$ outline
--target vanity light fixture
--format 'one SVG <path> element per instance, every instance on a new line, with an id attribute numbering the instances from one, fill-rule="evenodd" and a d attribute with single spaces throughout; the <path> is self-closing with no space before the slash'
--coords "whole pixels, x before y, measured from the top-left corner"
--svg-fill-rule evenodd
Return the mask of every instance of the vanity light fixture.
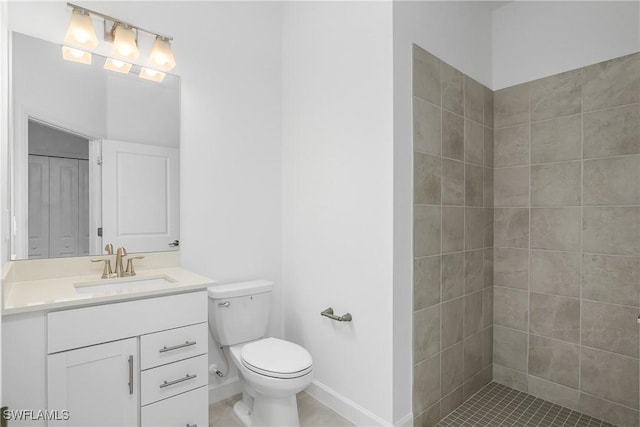
<path id="1" fill-rule="evenodd" d="M 169 71 L 175 67 L 176 63 L 171 46 L 172 37 L 153 32 L 109 16 L 71 3 L 66 4 L 72 8 L 72 18 L 64 42 L 68 44 L 75 45 L 89 49 L 97 48 L 98 40 L 93 25 L 92 18 L 99 18 L 103 20 L 104 30 L 104 40 L 113 43 L 112 54 L 115 58 L 138 59 L 140 52 L 137 44 L 140 33 L 145 33 L 155 37 L 151 53 L 149 57 L 149 63 L 152 68 L 144 69 L 139 73 L 139 77 L 159 82 L 164 78 L 165 74 L 157 70 Z M 105 64 L 105 68 L 113 71 L 124 72 L 124 68 L 115 63 L 116 59 L 108 59 Z M 125 61 L 119 61 L 124 65 L 128 65 L 127 72 L 129 72 L 132 65 Z M 71 53 L 63 48 L 63 55 L 65 59 L 74 60 L 64 55 Z M 84 52 L 89 58 L 90 64 L 91 56 L 90 52 Z"/>
<path id="2" fill-rule="evenodd" d="M 127 24 L 119 22 L 116 22 L 113 27 L 113 41 L 112 54 L 121 56 L 126 58 L 133 59 L 138 58 L 139 54 L 136 37 L 134 33 L 133 27 Z"/>
<path id="3" fill-rule="evenodd" d="M 160 82 L 164 79 L 166 74 L 163 72 L 158 71 L 153 69 L 143 67 L 140 72 L 139 75 L 140 78 L 153 81 L 156 82 Z"/>
<path id="4" fill-rule="evenodd" d="M 92 53 L 84 51 L 66 46 L 62 46 L 63 59 L 74 62 L 90 65 L 92 62 Z"/>
<path id="5" fill-rule="evenodd" d="M 83 9 L 74 7 L 68 29 L 64 41 L 66 43 L 80 46 L 85 48 L 92 49 L 96 48 L 98 44 L 98 39 L 89 12 Z"/>
<path id="6" fill-rule="evenodd" d="M 111 58 L 107 58 L 104 65 L 104 69 L 124 74 L 128 74 L 132 67 L 132 64 L 119 60 Z"/>
<path id="7" fill-rule="evenodd" d="M 149 63 L 155 67 L 163 70 L 168 71 L 174 68 L 176 64 L 169 39 L 163 36 L 158 35 L 155 39 L 149 59 Z"/>

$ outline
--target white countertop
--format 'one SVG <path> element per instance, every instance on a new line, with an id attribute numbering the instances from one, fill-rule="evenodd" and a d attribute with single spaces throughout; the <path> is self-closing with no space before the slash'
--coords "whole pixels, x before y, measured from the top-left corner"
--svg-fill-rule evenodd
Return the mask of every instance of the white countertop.
<path id="1" fill-rule="evenodd" d="M 4 296 L 3 300 L 2 315 L 8 315 L 36 311 L 75 307 L 176 293 L 182 293 L 206 288 L 215 284 L 213 280 L 174 265 L 163 268 L 155 268 L 151 266 L 145 269 L 136 269 L 137 275 L 133 277 L 127 277 L 116 279 L 100 279 L 100 274 L 89 274 L 21 280 L 20 276 L 11 280 L 4 279 L 3 284 Z M 128 281 L 132 281 L 154 277 L 165 277 L 171 282 L 163 284 L 141 285 L 134 282 L 129 286 L 115 290 L 106 290 L 100 286 L 93 292 L 89 286 L 83 288 L 83 292 L 77 292 L 75 284 L 98 285 Z"/>

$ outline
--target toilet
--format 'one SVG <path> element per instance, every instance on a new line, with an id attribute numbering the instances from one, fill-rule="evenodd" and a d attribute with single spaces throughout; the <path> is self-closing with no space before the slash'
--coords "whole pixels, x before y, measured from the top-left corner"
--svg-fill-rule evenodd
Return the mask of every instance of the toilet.
<path id="1" fill-rule="evenodd" d="M 306 388 L 311 382 L 313 375 L 312 358 L 308 351 L 297 344 L 280 339 L 265 336 L 269 317 L 273 283 L 265 280 L 258 280 L 246 282 L 208 287 L 209 307 L 209 327 L 215 341 L 219 344 L 228 347 L 231 358 L 238 369 L 244 398 L 234 405 L 234 411 L 245 426 L 299 426 L 296 394 Z"/>

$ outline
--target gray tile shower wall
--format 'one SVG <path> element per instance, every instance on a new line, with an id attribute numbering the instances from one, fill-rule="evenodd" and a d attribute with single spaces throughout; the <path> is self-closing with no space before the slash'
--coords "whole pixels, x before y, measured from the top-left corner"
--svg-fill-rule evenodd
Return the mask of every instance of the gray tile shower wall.
<path id="1" fill-rule="evenodd" d="M 494 295 L 493 289 L 494 191 L 493 167 L 494 157 L 493 119 L 494 109 L 492 91 L 415 45 L 413 56 L 414 235 L 413 388 L 413 410 L 416 426 L 432 426 L 492 380 L 493 352 L 493 317 Z"/>
<path id="2" fill-rule="evenodd" d="M 640 54 L 633 54 L 495 92 L 494 202 L 495 214 L 493 373 L 495 381 L 621 426 L 637 427 L 639 423 L 639 338 L 637 321 L 640 300 Z"/>

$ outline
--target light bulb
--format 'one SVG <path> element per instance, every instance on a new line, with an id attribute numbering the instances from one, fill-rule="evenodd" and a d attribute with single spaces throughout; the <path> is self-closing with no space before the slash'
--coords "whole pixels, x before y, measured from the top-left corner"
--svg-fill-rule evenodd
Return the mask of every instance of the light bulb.
<path id="1" fill-rule="evenodd" d="M 77 58 L 80 58 L 84 56 L 85 52 L 81 51 L 77 49 L 69 49 L 69 50 L 71 54 L 72 55 Z"/>
<path id="2" fill-rule="evenodd" d="M 130 47 L 126 46 L 120 46 L 118 48 L 118 52 L 123 56 L 129 56 L 132 50 Z"/>
<path id="3" fill-rule="evenodd" d="M 162 69 L 160 70 L 168 71 L 174 68 L 176 64 L 169 39 L 161 36 L 156 36 L 148 62 L 154 67 Z"/>
<path id="4" fill-rule="evenodd" d="M 132 64 L 111 58 L 107 58 L 104 65 L 104 69 L 124 74 L 128 74 L 131 68 L 132 68 Z"/>
<path id="5" fill-rule="evenodd" d="M 165 78 L 166 74 L 162 72 L 155 70 L 143 67 L 139 73 L 139 77 L 144 79 L 153 81 L 158 82 L 160 82 Z"/>
<path id="6" fill-rule="evenodd" d="M 80 29 L 79 29 L 75 31 L 74 32 L 74 36 L 75 40 L 79 42 L 81 44 L 83 44 L 87 42 L 89 38 L 89 36 L 86 31 L 84 31 Z"/>
<path id="7" fill-rule="evenodd" d="M 92 63 L 92 57 L 91 53 L 76 49 L 66 46 L 62 46 L 63 59 L 74 62 L 88 65 Z"/>
<path id="8" fill-rule="evenodd" d="M 92 20 L 88 12 L 80 9 L 73 9 L 71 18 L 67 32 L 64 40 L 65 43 L 77 45 L 90 49 L 94 49 L 98 44 L 98 39 L 94 29 Z"/>
<path id="9" fill-rule="evenodd" d="M 167 55 L 160 54 L 158 55 L 157 55 L 155 59 L 155 63 L 159 65 L 164 65 L 167 63 L 168 59 L 166 56 Z"/>
<path id="10" fill-rule="evenodd" d="M 112 52 L 113 54 L 131 59 L 135 59 L 139 56 L 139 52 L 136 41 L 133 29 L 129 26 L 121 23 L 115 23 L 114 38 Z"/>

